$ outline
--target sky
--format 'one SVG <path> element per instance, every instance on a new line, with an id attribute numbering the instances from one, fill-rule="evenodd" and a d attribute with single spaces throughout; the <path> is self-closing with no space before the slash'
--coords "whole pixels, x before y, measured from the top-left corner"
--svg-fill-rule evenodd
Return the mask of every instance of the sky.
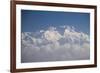
<path id="1" fill-rule="evenodd" d="M 90 28 L 90 14 L 86 13 L 82 13 L 68 12 L 62 12 L 48 11 L 44 11 L 26 10 L 22 10 L 21 13 L 21 33 L 21 61 L 22 63 L 31 62 L 40 62 L 57 61 L 64 61 L 81 60 L 85 60 L 90 59 L 90 36 L 89 32 Z"/>
<path id="2" fill-rule="evenodd" d="M 90 30 L 89 26 L 90 28 L 90 14 L 88 13 L 82 13 L 76 12 L 78 13 L 72 12 L 63 12 L 49 11 L 43 11 L 29 10 L 22 10 L 21 13 L 22 13 L 21 15 L 22 19 L 21 17 L 22 21 L 21 23 L 22 25 L 22 32 L 31 32 L 43 29 L 47 29 L 49 26 L 53 26 L 57 28 L 57 26 L 59 26 L 63 25 L 61 26 L 66 25 L 73 26 L 78 29 L 76 30 L 78 31 L 82 31 L 89 34 Z"/>

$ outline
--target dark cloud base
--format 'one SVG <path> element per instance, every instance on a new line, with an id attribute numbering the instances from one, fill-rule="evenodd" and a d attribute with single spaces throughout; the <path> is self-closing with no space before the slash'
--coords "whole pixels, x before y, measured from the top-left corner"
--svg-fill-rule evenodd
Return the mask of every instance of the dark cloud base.
<path id="1" fill-rule="evenodd" d="M 38 53 L 34 51 L 34 52 L 30 50 L 27 50 L 27 53 L 25 54 L 22 53 L 21 63 L 26 63 L 39 62 L 47 62 L 60 61 L 73 61 L 78 60 L 76 61 L 83 60 L 89 60 L 90 58 L 90 57 L 88 54 L 87 58 L 85 55 L 84 58 L 80 56 L 82 55 L 79 53 L 73 53 L 72 55 L 72 50 L 70 54 L 71 54 L 71 57 L 67 55 L 70 53 L 66 54 L 68 53 L 64 54 L 62 53 L 65 53 L 67 51 L 63 52 L 60 50 L 52 52 L 54 53 L 42 52 L 44 51 L 38 52 Z M 62 58 L 61 54 L 62 55 L 64 56 Z M 87 53 L 89 54 L 89 52 Z M 58 54 L 55 54 L 56 53 Z"/>

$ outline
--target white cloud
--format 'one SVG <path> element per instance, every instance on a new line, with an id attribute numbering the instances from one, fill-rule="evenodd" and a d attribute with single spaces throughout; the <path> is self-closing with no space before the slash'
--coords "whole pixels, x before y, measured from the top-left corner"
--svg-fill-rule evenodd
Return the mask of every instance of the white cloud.
<path id="1" fill-rule="evenodd" d="M 78 32 L 74 30 L 76 29 L 73 27 L 65 26 L 67 27 L 62 29 L 64 29 L 64 32 L 62 34 L 56 29 L 58 28 L 52 27 L 51 27 L 46 30 L 41 30 L 42 34 L 41 33 L 40 37 L 35 37 L 32 32 L 23 32 L 22 35 L 22 62 L 31 62 L 52 61 L 59 60 L 57 61 L 64 60 L 78 60 L 89 59 L 90 55 L 90 50 L 89 35 L 86 34 L 82 32 Z M 28 51 L 28 55 L 27 53 Z"/>
<path id="2" fill-rule="evenodd" d="M 56 27 L 49 27 L 48 30 L 52 31 L 56 30 Z"/>
<path id="3" fill-rule="evenodd" d="M 44 31 L 45 30 L 40 30 L 40 33 L 43 33 Z"/>
<path id="4" fill-rule="evenodd" d="M 54 28 L 51 28 L 51 29 L 44 32 L 44 36 L 46 40 L 47 39 L 49 41 L 55 41 L 59 40 L 62 36 L 61 35 L 58 31 L 54 30 Z"/>

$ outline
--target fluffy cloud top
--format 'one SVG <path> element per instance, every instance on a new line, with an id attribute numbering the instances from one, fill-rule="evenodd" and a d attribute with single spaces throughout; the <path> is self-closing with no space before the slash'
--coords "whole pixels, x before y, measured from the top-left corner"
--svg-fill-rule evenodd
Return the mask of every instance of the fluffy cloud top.
<path id="1" fill-rule="evenodd" d="M 54 61 L 60 61 L 77 60 L 85 60 L 90 58 L 90 50 L 89 35 L 82 32 L 77 32 L 74 27 L 64 26 L 58 26 L 65 31 L 61 32 L 55 27 L 50 27 L 46 30 L 39 30 L 41 31 L 37 34 L 34 33 L 36 32 L 22 32 L 22 36 L 21 40 L 22 38 L 21 53 L 21 62 L 37 62 Z M 39 37 L 36 37 L 37 36 Z"/>
<path id="2" fill-rule="evenodd" d="M 53 41 L 51 42 L 55 41 L 60 40 L 61 36 L 59 32 L 55 30 L 57 29 L 53 27 L 50 27 L 50 29 L 44 32 L 44 38 L 48 40 L 49 41 Z"/>

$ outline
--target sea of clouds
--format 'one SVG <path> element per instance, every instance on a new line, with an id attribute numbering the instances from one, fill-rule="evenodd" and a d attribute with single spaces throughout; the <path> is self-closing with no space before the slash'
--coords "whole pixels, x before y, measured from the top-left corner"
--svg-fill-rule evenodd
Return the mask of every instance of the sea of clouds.
<path id="1" fill-rule="evenodd" d="M 39 62 L 56 61 L 62 61 L 79 60 L 85 60 L 90 59 L 90 40 L 89 35 L 85 33 L 80 31 L 80 32 L 75 30 L 75 27 L 65 26 L 59 26 L 59 29 L 58 29 L 55 27 L 52 26 L 50 27 L 45 30 L 40 30 L 36 32 L 22 32 L 21 35 L 21 62 Z"/>

